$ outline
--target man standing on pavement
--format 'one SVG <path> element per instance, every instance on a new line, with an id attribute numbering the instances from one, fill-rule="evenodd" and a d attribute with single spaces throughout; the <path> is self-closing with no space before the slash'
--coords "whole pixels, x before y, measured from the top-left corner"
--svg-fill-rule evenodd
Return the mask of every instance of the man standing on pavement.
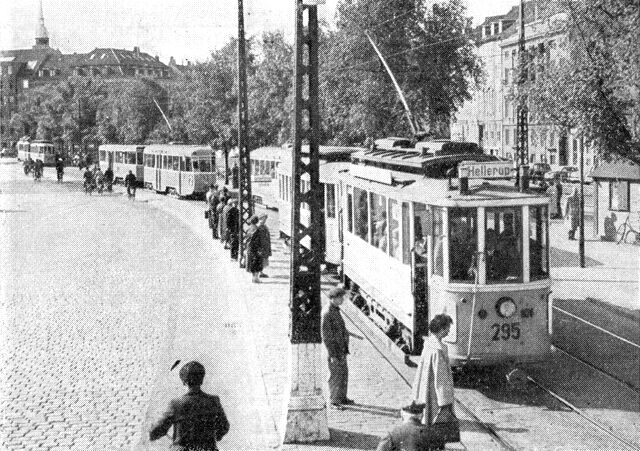
<path id="1" fill-rule="evenodd" d="M 362 339 L 360 336 L 349 333 L 346 327 L 339 308 L 343 303 L 346 292 L 343 287 L 338 286 L 330 290 L 328 294 L 330 302 L 322 312 L 321 329 L 322 339 L 327 349 L 328 354 L 329 380 L 330 403 L 335 408 L 341 409 L 343 405 L 354 404 L 354 401 L 347 397 L 348 381 L 348 375 L 347 354 L 349 354 L 349 335 Z"/>
<path id="2" fill-rule="evenodd" d="M 128 198 L 130 199 L 134 199 L 135 197 L 136 186 L 137 180 L 135 176 L 132 171 L 130 169 L 128 174 L 125 178 L 124 182 L 127 189 Z"/>
<path id="3" fill-rule="evenodd" d="M 236 199 L 229 199 L 230 207 L 226 214 L 226 227 L 228 240 L 228 244 L 230 249 L 230 256 L 232 260 L 238 260 L 239 244 L 239 212 Z"/>
<path id="4" fill-rule="evenodd" d="M 380 441 L 376 451 L 425 451 L 429 450 L 429 443 L 428 426 L 422 424 L 421 420 L 425 408 L 425 404 L 419 404 L 413 403 L 410 405 L 402 408 L 401 412 L 403 423 L 395 428 L 384 437 Z"/>
<path id="5" fill-rule="evenodd" d="M 201 387 L 205 373 L 204 366 L 198 362 L 193 361 L 184 365 L 179 372 L 180 379 L 188 388 L 188 392 L 184 395 L 171 401 L 167 410 L 159 421 L 152 428 L 150 432 L 150 440 L 154 441 L 166 435 L 170 427 L 173 426 L 172 449 L 183 450 L 190 450 L 213 451 L 217 450 L 217 442 L 222 439 L 229 429 L 229 423 L 222 407 L 218 396 L 211 395 L 202 391 Z"/>

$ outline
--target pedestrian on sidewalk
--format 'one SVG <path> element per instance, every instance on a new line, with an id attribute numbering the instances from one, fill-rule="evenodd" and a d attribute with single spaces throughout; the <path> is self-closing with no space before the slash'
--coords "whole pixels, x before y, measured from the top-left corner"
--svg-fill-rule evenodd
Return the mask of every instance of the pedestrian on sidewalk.
<path id="1" fill-rule="evenodd" d="M 342 409 L 344 405 L 354 404 L 354 400 L 347 398 L 348 380 L 348 373 L 347 356 L 349 353 L 349 335 L 362 339 L 363 337 L 351 333 L 347 330 L 339 308 L 343 304 L 346 290 L 339 286 L 333 288 L 327 293 L 330 301 L 326 308 L 322 311 L 321 328 L 322 338 L 328 353 L 329 381 L 330 403 L 334 408 Z"/>
<path id="2" fill-rule="evenodd" d="M 238 260 L 239 242 L 239 212 L 236 199 L 229 199 L 230 206 L 226 215 L 226 225 L 228 244 L 230 251 L 230 256 L 232 260 Z"/>
<path id="3" fill-rule="evenodd" d="M 211 184 L 209 190 L 206 194 L 206 200 L 208 208 L 208 223 L 209 227 L 212 231 L 212 235 L 213 239 L 218 239 L 218 223 L 216 211 L 219 201 L 219 196 L 216 184 Z"/>
<path id="4" fill-rule="evenodd" d="M 557 189 L 557 194 L 556 205 L 559 219 L 563 217 L 562 212 L 562 208 L 561 208 L 563 189 L 559 176 L 556 176 L 555 181 L 555 182 Z"/>
<path id="5" fill-rule="evenodd" d="M 234 199 L 228 198 L 227 202 L 222 211 L 222 233 L 221 238 L 224 243 L 224 249 L 229 249 L 229 243 L 230 243 L 228 230 L 227 226 L 228 222 L 228 214 L 233 204 Z"/>
<path id="6" fill-rule="evenodd" d="M 425 451 L 429 450 L 429 438 L 428 427 L 420 422 L 425 408 L 425 404 L 419 404 L 413 403 L 401 409 L 402 424 L 396 427 L 384 437 L 380 440 L 376 451 Z"/>
<path id="7" fill-rule="evenodd" d="M 578 189 L 577 187 L 574 187 L 571 195 L 567 199 L 565 209 L 565 223 L 568 228 L 568 236 L 569 240 L 575 240 L 575 233 L 577 229 L 579 224 L 580 204 L 580 199 Z"/>
<path id="8" fill-rule="evenodd" d="M 226 227 L 224 222 L 224 218 L 223 211 L 226 206 L 228 199 L 224 195 L 220 195 L 220 200 L 216 208 L 217 226 L 217 232 L 219 239 L 223 242 L 225 242 Z"/>
<path id="9" fill-rule="evenodd" d="M 135 199 L 136 187 L 137 181 L 136 177 L 130 169 L 128 174 L 125 178 L 124 183 L 127 189 L 127 192 L 128 198 L 132 200 Z"/>
<path id="10" fill-rule="evenodd" d="M 261 235 L 258 228 L 259 218 L 257 215 L 253 215 L 249 220 L 250 225 L 246 232 L 244 239 L 246 254 L 245 263 L 246 261 L 246 270 L 252 274 L 252 283 L 260 283 L 260 273 L 263 268 L 262 264 L 263 260 L 262 255 L 263 247 L 261 243 Z"/>
<path id="11" fill-rule="evenodd" d="M 423 350 L 412 388 L 414 402 L 425 405 L 422 423 L 429 426 L 439 423 L 448 423 L 457 421 L 453 412 L 454 394 L 453 378 L 449 359 L 447 346 L 441 340 L 448 335 L 453 321 L 451 317 L 445 314 L 437 314 L 429 324 L 429 335 L 425 341 Z M 445 442 L 432 434 L 431 439 L 431 449 L 444 449 Z"/>
<path id="12" fill-rule="evenodd" d="M 262 246 L 262 262 L 263 270 L 269 266 L 269 259 L 272 254 L 271 239 L 270 232 L 266 224 L 268 218 L 268 214 L 262 214 L 259 218 L 260 220 L 258 226 L 258 233 L 260 233 L 260 242 Z M 269 276 L 262 271 L 258 276 L 265 278 Z"/>
<path id="13" fill-rule="evenodd" d="M 188 390 L 186 394 L 171 401 L 167 410 L 162 417 L 152 428 L 149 435 L 151 441 L 157 440 L 166 435 L 169 429 L 173 426 L 172 449 L 212 451 L 217 450 L 217 443 L 229 432 L 229 423 L 221 404 L 219 397 L 205 393 L 200 389 L 205 375 L 205 367 L 197 361 L 191 361 L 183 366 L 179 373 L 179 377 Z"/>

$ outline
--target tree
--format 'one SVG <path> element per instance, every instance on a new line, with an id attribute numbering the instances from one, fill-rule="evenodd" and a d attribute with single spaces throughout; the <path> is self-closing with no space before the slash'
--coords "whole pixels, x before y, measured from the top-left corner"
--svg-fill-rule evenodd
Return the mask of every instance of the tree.
<path id="1" fill-rule="evenodd" d="M 640 49 L 636 40 L 640 34 L 640 4 L 635 0 L 583 0 L 579 2 L 560 0 L 559 5 L 566 16 L 566 21 L 560 31 L 565 34 L 566 49 L 544 74 L 523 93 L 529 97 L 532 113 L 537 120 L 550 122 L 566 129 L 573 129 L 605 159 L 623 157 L 640 164 Z"/>
<path id="2" fill-rule="evenodd" d="M 468 37 L 470 24 L 461 1 L 451 0 L 428 7 L 427 0 L 343 0 L 337 6 L 337 30 L 328 32 L 321 48 L 321 76 L 322 116 L 326 138 L 333 142 L 348 143 L 362 143 L 368 138 L 390 135 L 411 136 L 411 129 L 392 83 L 366 36 L 366 31 L 376 43 L 394 73 L 421 128 L 438 135 L 447 134 L 449 121 L 461 103 L 470 98 L 470 86 L 480 78 L 481 68 Z"/>

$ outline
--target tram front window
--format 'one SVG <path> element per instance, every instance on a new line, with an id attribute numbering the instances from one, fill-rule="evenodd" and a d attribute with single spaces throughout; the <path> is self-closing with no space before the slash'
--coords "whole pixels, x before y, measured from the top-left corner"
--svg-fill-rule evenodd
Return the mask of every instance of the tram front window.
<path id="1" fill-rule="evenodd" d="M 548 215 L 546 206 L 540 206 L 536 207 L 532 206 L 529 209 L 530 220 L 529 221 L 529 239 L 530 269 L 530 281 L 545 279 L 549 277 L 549 260 L 548 255 L 549 251 L 548 242 Z"/>
<path id="2" fill-rule="evenodd" d="M 354 188 L 354 212 L 355 234 L 364 240 L 368 242 L 368 211 L 367 192 L 358 188 Z"/>
<path id="3" fill-rule="evenodd" d="M 522 282 L 522 218 L 521 207 L 506 207 L 486 209 L 486 231 L 485 235 L 487 280 L 488 283 L 515 283 Z"/>
<path id="4" fill-rule="evenodd" d="M 456 209 L 451 209 L 449 215 L 449 254 L 450 280 L 453 282 L 474 283 L 475 279 L 475 254 L 477 251 L 477 210 L 474 208 L 460 208 Z"/>

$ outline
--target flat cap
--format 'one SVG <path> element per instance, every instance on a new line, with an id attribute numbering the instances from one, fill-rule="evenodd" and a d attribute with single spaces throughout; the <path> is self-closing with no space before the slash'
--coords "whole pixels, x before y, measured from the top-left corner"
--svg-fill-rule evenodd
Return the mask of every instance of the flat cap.
<path id="1" fill-rule="evenodd" d="M 346 290 L 341 286 L 337 286 L 333 288 L 327 293 L 327 295 L 330 299 L 334 299 L 338 297 L 343 296 L 346 294 Z"/>
<path id="2" fill-rule="evenodd" d="M 419 403 L 412 402 L 411 404 L 404 407 L 402 407 L 402 411 L 414 415 L 418 415 L 423 413 L 426 406 L 426 404 L 417 404 Z"/>

